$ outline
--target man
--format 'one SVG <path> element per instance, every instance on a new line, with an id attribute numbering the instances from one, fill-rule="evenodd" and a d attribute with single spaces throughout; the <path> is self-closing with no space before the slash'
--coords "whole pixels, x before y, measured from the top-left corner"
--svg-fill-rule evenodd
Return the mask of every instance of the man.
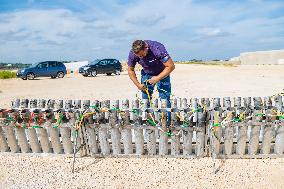
<path id="1" fill-rule="evenodd" d="M 147 87 L 148 89 L 151 100 L 154 88 L 154 86 L 157 84 L 160 99 L 167 99 L 167 107 L 170 107 L 170 98 L 171 90 L 170 73 L 176 68 L 172 60 L 164 46 L 164 45 L 158 42 L 149 40 L 137 40 L 132 43 L 132 48 L 129 53 L 128 60 L 128 74 L 130 78 L 137 87 L 138 89 L 142 91 L 142 99 L 148 99 L 148 95 L 146 92 Z M 138 81 L 134 68 L 138 62 L 143 68 L 141 71 L 141 82 Z"/>

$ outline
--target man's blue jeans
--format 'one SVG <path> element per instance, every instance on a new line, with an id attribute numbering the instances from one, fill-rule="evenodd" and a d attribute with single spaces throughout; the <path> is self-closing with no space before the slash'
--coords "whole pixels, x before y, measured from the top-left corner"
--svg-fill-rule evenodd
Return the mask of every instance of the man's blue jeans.
<path id="1" fill-rule="evenodd" d="M 171 92 L 171 87 L 170 76 L 168 76 L 158 82 L 156 85 L 158 90 L 160 99 L 166 99 L 167 101 L 167 108 L 170 108 L 171 106 L 170 98 Z M 152 95 L 154 90 L 154 86 L 148 82 L 146 86 L 146 81 L 152 78 L 154 76 L 151 76 L 148 74 L 143 71 L 145 70 L 141 70 L 141 83 L 144 84 L 145 87 L 148 86 L 148 90 L 150 95 L 150 99 L 152 99 Z M 148 99 L 148 96 L 146 92 L 144 91 L 142 91 L 142 99 Z"/>

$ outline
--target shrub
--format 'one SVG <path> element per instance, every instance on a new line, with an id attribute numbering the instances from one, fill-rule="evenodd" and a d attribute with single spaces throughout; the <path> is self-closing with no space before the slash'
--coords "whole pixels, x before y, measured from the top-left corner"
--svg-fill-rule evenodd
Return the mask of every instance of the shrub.
<path id="1" fill-rule="evenodd" d="M 16 73 L 11 71 L 0 71 L 0 79 L 3 79 L 16 78 Z"/>

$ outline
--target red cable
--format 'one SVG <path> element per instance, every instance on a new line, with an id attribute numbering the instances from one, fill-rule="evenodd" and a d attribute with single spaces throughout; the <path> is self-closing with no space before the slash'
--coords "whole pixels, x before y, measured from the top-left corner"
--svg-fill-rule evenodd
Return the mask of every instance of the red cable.
<path id="1" fill-rule="evenodd" d="M 34 112 L 32 112 L 32 113 L 29 120 L 28 127 L 30 127 L 30 124 L 32 120 L 33 115 L 34 117 Z"/>

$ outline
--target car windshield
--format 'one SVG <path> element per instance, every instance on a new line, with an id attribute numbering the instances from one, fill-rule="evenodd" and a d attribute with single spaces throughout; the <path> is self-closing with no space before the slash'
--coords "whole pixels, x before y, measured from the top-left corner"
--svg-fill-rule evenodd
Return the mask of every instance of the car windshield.
<path id="1" fill-rule="evenodd" d="M 36 67 L 38 64 L 38 62 L 34 63 L 29 67 L 31 68 Z"/>
<path id="2" fill-rule="evenodd" d="M 90 63 L 90 65 L 94 65 L 98 63 L 100 60 L 98 59 L 95 60 Z"/>

